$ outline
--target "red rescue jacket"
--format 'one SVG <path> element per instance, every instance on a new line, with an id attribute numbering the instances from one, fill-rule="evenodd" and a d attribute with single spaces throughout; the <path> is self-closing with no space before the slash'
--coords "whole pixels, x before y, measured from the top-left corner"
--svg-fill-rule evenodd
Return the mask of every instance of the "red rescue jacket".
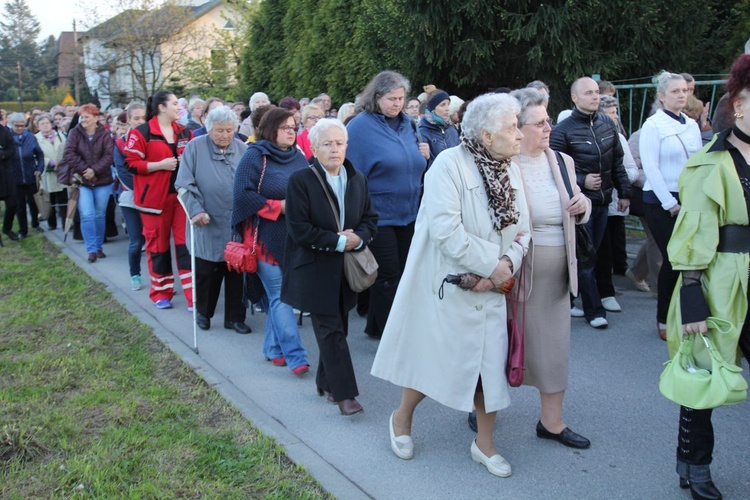
<path id="1" fill-rule="evenodd" d="M 170 157 L 180 158 L 185 147 L 193 136 L 192 131 L 176 122 L 172 123 L 175 139 L 175 144 L 169 144 L 162 134 L 157 117 L 152 117 L 149 121 L 134 129 L 129 132 L 125 151 L 125 155 L 128 167 L 133 173 L 134 195 L 134 203 L 140 211 L 158 214 L 162 212 L 169 192 L 176 192 L 174 184 L 179 166 L 174 171 L 160 170 L 149 173 L 147 169 L 148 162 L 158 162 Z"/>

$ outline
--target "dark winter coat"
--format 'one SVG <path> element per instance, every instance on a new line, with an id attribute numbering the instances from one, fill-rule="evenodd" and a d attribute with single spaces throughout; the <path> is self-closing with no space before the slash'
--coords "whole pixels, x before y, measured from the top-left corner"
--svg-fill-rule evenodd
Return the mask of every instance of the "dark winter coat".
<path id="1" fill-rule="evenodd" d="M 25 131 L 19 136 L 12 137 L 16 147 L 16 153 L 13 158 L 15 180 L 16 184 L 25 184 L 29 185 L 36 184 L 35 172 L 41 173 L 44 169 L 44 154 L 35 136 L 28 131 Z"/>
<path id="2" fill-rule="evenodd" d="M 335 251 L 339 238 L 335 216 L 321 184 L 311 168 L 316 168 L 325 184 L 325 171 L 316 159 L 311 167 L 295 172 L 289 180 L 287 191 L 286 214 L 287 235 L 284 259 L 281 300 L 299 309 L 313 313 L 335 315 L 339 313 L 339 299 L 342 286 L 345 311 L 350 310 L 356 303 L 356 295 L 349 287 L 343 275 L 344 253 Z M 347 177 L 344 206 L 345 212 L 342 229 L 353 229 L 366 246 L 375 237 L 377 230 L 377 215 L 372 209 L 365 176 L 354 168 L 347 159 L 342 168 L 346 169 Z M 326 183 L 326 188 L 338 210 L 338 201 L 331 187 Z"/>
<path id="3" fill-rule="evenodd" d="M 67 139 L 63 159 L 58 168 L 58 181 L 65 185 L 71 185 L 74 173 L 82 174 L 88 168 L 92 168 L 95 173 L 95 182 L 86 184 L 90 186 L 102 186 L 112 184 L 113 180 L 112 173 L 114 142 L 109 132 L 102 126 L 98 125 L 90 141 L 86 131 L 80 124 L 70 130 Z"/>
<path id="4" fill-rule="evenodd" d="M 601 113 L 585 114 L 575 108 L 570 116 L 555 126 L 550 135 L 550 149 L 564 153 L 574 158 L 576 173 L 576 180 L 582 191 L 595 205 L 608 205 L 612 199 L 612 187 L 616 188 L 620 199 L 630 199 L 630 186 L 623 162 L 623 151 L 619 139 L 617 127 L 612 119 Z M 601 174 L 601 187 L 597 190 L 588 190 L 584 188 L 584 181 L 587 174 Z"/>
<path id="5" fill-rule="evenodd" d="M 418 130 L 422 142 L 427 142 L 430 147 L 430 158 L 428 164 L 428 169 L 438 154 L 446 149 L 460 145 L 460 140 L 458 132 L 456 128 L 450 125 L 443 127 L 435 123 L 431 122 L 425 117 L 420 120 L 418 126 Z"/>
<path id="6" fill-rule="evenodd" d="M 13 139 L 12 132 L 5 126 L 0 125 L 0 200 L 2 200 L 15 197 L 15 188 L 14 163 L 13 159 L 16 151 L 16 146 Z"/>

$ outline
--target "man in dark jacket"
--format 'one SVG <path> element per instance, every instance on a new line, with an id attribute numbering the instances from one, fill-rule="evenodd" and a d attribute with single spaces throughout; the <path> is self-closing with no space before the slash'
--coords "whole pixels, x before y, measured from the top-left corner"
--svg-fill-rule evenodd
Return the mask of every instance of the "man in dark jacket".
<path id="1" fill-rule="evenodd" d="M 2 229 L 2 232 L 12 240 L 18 240 L 19 238 L 17 234 L 11 230 L 16 210 L 16 200 L 15 179 L 13 158 L 15 154 L 15 146 L 12 133 L 7 126 L 0 124 L 0 200 L 5 201 L 5 212 Z M 5 122 L 5 116 L 1 115 L 0 121 Z"/>
<path id="2" fill-rule="evenodd" d="M 584 77 L 576 80 L 571 86 L 571 97 L 575 105 L 571 115 L 556 126 L 551 133 L 550 142 L 551 149 L 566 153 L 574 159 L 576 167 L 576 180 L 583 192 L 592 202 L 591 216 L 585 226 L 596 248 L 601 244 L 608 217 L 608 206 L 611 200 L 613 186 L 618 189 L 619 199 L 618 210 L 623 211 L 629 206 L 629 183 L 623 164 L 623 153 L 615 123 L 607 116 L 598 112 L 599 100 L 599 86 L 592 78 Z M 582 298 L 584 315 L 591 326 L 597 328 L 607 328 L 606 313 L 597 289 L 594 273 L 594 266 L 584 267 L 579 266 L 578 273 L 579 290 Z"/>

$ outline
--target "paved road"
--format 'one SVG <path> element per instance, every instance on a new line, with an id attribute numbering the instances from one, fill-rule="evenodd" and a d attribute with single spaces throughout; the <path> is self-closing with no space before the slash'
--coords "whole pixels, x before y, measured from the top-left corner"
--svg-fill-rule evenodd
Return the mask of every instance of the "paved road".
<path id="1" fill-rule="evenodd" d="M 105 284 L 116 298 L 144 322 L 169 346 L 266 433 L 285 446 L 290 457 L 308 468 L 337 498 L 419 498 L 620 499 L 689 499 L 689 493 L 678 488 L 674 465 L 678 408 L 659 394 L 658 381 L 663 361 L 667 360 L 666 345 L 655 335 L 655 299 L 649 294 L 636 291 L 625 278 L 614 278 L 624 313 L 611 313 L 609 330 L 595 330 L 580 319 L 573 319 L 570 373 L 564 415 L 571 428 L 591 439 L 592 448 L 580 452 L 536 438 L 534 429 L 540 412 L 537 391 L 528 387 L 512 390 L 512 405 L 499 414 L 495 437 L 498 448 L 513 466 L 512 478 L 496 478 L 470 459 L 469 448 L 474 435 L 466 426 L 466 415 L 427 400 L 417 409 L 413 429 L 416 450 L 413 461 L 402 461 L 391 454 L 388 437 L 388 417 L 399 401 L 401 389 L 368 374 L 379 343 L 363 335 L 364 321 L 353 312 L 350 317 L 350 344 L 365 413 L 348 419 L 340 415 L 337 408 L 316 395 L 314 377 L 318 354 L 309 318 L 301 328 L 301 336 L 313 362 L 311 373 L 301 378 L 265 362 L 261 352 L 265 314 L 247 315 L 254 334 L 242 336 L 223 328 L 223 318 L 218 314 L 210 331 L 199 331 L 199 357 L 192 352 L 192 317 L 181 294 L 175 297 L 173 310 L 159 311 L 149 302 L 147 290 L 130 291 L 126 256 L 127 238 L 122 235 L 104 246 L 109 257 L 89 265 L 82 243 L 70 240 L 63 245 L 60 230 L 45 233 L 85 271 Z M 717 437 L 713 477 L 727 499 L 750 498 L 750 402 L 716 411 L 714 421 Z"/>

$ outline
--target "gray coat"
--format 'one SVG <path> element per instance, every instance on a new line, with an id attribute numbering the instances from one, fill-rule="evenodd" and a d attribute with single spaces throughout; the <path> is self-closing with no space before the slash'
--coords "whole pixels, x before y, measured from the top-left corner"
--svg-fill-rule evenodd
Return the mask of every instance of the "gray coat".
<path id="1" fill-rule="evenodd" d="M 180 194 L 180 198 L 187 209 L 189 219 L 202 212 L 208 213 L 210 220 L 209 224 L 195 227 L 195 256 L 208 261 L 217 262 L 224 261 L 224 249 L 231 236 L 230 222 L 232 210 L 232 195 L 236 168 L 248 146 L 235 138 L 223 155 L 209 136 L 205 135 L 191 140 L 183 152 L 175 186 Z M 186 238 L 189 243 L 190 236 L 190 224 L 188 223 Z"/>

